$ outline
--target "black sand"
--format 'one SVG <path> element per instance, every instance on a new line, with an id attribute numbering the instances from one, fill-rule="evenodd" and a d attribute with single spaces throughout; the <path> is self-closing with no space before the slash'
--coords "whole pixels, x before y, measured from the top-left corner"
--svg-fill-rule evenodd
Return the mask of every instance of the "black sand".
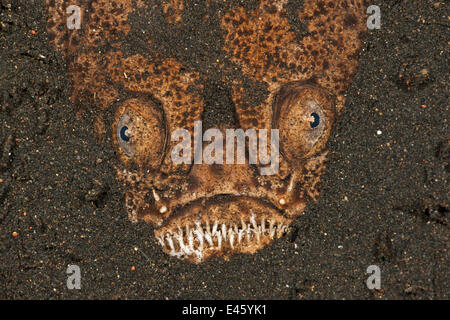
<path id="1" fill-rule="evenodd" d="M 449 62 L 449 4 L 444 1 L 374 1 L 382 9 L 382 29 L 368 32 L 361 57 L 359 70 L 349 91 L 345 112 L 335 127 L 329 145 L 329 160 L 319 201 L 308 205 L 306 214 L 295 222 L 291 233 L 254 255 L 236 255 L 228 262 L 216 258 L 197 266 L 176 260 L 163 253 L 153 236 L 152 227 L 142 223 L 133 226 L 128 220 L 123 205 L 123 191 L 116 181 L 112 165 L 117 161 L 110 144 L 100 145 L 92 135 L 92 115 L 81 121 L 74 116 L 75 111 L 69 100 L 64 64 L 59 54 L 48 45 L 45 27 L 46 11 L 43 0 L 0 0 L 0 299 L 76 299 L 80 298 L 133 299 L 249 299 L 448 299 L 450 291 L 449 276 L 448 174 L 449 168 L 448 92 Z M 78 264 L 82 271 L 82 290 L 68 290 L 66 286 L 66 269 L 69 264 Z M 374 264 L 381 268 L 381 291 L 371 291 L 366 288 L 367 267 Z"/>

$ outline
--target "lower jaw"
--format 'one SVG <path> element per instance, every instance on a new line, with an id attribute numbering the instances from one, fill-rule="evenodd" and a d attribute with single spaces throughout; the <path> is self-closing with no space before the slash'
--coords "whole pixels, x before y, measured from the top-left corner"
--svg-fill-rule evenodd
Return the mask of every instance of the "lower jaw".
<path id="1" fill-rule="evenodd" d="M 192 203 L 180 210 L 159 228 L 155 230 L 155 235 L 165 252 L 172 256 L 193 262 L 198 263 L 212 256 L 220 256 L 227 258 L 234 253 L 253 253 L 272 241 L 282 236 L 287 232 L 291 219 L 285 217 L 275 208 L 261 200 L 245 197 L 228 197 L 223 199 L 219 198 L 206 199 Z"/>

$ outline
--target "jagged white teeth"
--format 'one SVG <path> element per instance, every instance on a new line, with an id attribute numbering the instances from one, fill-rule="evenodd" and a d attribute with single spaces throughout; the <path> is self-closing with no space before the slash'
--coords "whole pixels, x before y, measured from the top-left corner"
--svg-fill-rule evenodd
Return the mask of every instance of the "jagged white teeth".
<path id="1" fill-rule="evenodd" d="M 153 188 L 152 192 L 153 190 L 153 194 L 155 201 L 159 201 L 160 199 L 158 195 Z"/>
<path id="2" fill-rule="evenodd" d="M 169 245 L 169 248 L 170 246 L 172 252 L 175 251 L 175 250 L 172 238 L 168 233 L 166 238 Z"/>
<path id="3" fill-rule="evenodd" d="M 162 238 L 163 237 L 156 236 L 158 237 L 156 237 L 159 242 L 163 248 L 164 246 L 165 248 L 165 244 Z"/>
<path id="4" fill-rule="evenodd" d="M 217 232 L 218 244 L 218 248 L 221 248 L 222 240 L 221 232 L 219 231 Z"/>
<path id="5" fill-rule="evenodd" d="M 223 223 L 221 227 L 221 231 L 225 241 L 226 239 L 227 241 L 227 238 L 226 225 Z"/>
<path id="6" fill-rule="evenodd" d="M 272 234 L 274 229 L 273 228 L 274 223 L 272 219 L 269 223 L 269 235 L 271 235 Z"/>
<path id="7" fill-rule="evenodd" d="M 203 236 L 204 238 L 203 232 L 197 229 L 198 230 L 194 230 L 194 234 L 198 237 L 197 238 L 202 245 L 203 243 Z"/>
<path id="8" fill-rule="evenodd" d="M 257 227 L 257 226 L 253 212 L 251 211 L 252 213 L 250 219 L 250 221 L 256 231 Z"/>
<path id="9" fill-rule="evenodd" d="M 215 222 L 211 230 L 208 220 L 202 225 L 201 221 L 197 220 L 193 225 L 179 226 L 168 232 L 164 235 L 155 235 L 162 247 L 170 249 L 170 255 L 180 258 L 184 258 L 192 254 L 200 262 L 203 258 L 205 246 L 211 250 L 221 249 L 223 243 L 227 243 L 233 250 L 237 244 L 241 244 L 245 237 L 248 243 L 254 241 L 261 242 L 262 237 L 267 236 L 273 239 L 279 238 L 288 231 L 288 226 L 281 222 L 278 224 L 273 220 L 268 221 L 264 217 L 258 225 L 252 211 L 250 219 L 245 222 L 241 219 L 242 228 L 233 223 L 228 227 L 226 223 Z"/>
<path id="10" fill-rule="evenodd" d="M 196 231 L 202 234 L 203 234 L 203 230 L 199 221 L 196 222 L 196 227 L 197 227 Z"/>
<path id="11" fill-rule="evenodd" d="M 182 251 L 186 254 L 189 255 L 191 254 L 191 250 L 184 244 L 182 237 L 178 237 L 178 239 L 181 251 Z"/>
<path id="12" fill-rule="evenodd" d="M 282 236 L 283 232 L 283 227 L 282 223 L 280 223 L 277 228 L 277 237 L 280 238 Z"/>
<path id="13" fill-rule="evenodd" d="M 188 239 L 189 247 L 191 250 L 194 250 L 194 237 L 191 235 L 193 234 L 189 235 Z"/>
<path id="14" fill-rule="evenodd" d="M 204 247 L 204 243 L 203 239 L 199 239 L 200 244 L 199 245 L 197 249 L 201 251 L 203 251 Z"/>
<path id="15" fill-rule="evenodd" d="M 213 244 L 213 243 L 212 239 L 209 233 L 206 233 L 205 236 L 205 238 L 210 246 L 214 245 Z"/>
<path id="16" fill-rule="evenodd" d="M 240 229 L 242 230 L 239 230 L 238 235 L 238 241 L 240 244 L 243 237 L 244 231 L 244 230 Z"/>
<path id="17" fill-rule="evenodd" d="M 229 240 L 231 248 L 234 248 L 234 233 L 230 233 Z"/>
<path id="18" fill-rule="evenodd" d="M 269 234 L 271 238 L 273 238 L 276 232 L 276 225 L 274 228 L 273 224 L 271 224 L 270 229 L 270 234 Z"/>
<path id="19" fill-rule="evenodd" d="M 262 231 L 263 235 L 264 234 L 266 230 L 265 225 L 265 218 L 263 218 L 262 221 L 261 225 Z"/>

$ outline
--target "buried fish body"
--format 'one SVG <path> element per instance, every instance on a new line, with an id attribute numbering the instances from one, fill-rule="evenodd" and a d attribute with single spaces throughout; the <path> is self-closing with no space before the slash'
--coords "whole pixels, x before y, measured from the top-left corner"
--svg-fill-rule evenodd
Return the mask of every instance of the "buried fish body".
<path id="1" fill-rule="evenodd" d="M 230 257 L 233 253 L 253 253 L 286 233 L 291 222 L 303 213 L 308 201 L 317 199 L 327 151 L 325 147 L 333 125 L 345 105 L 345 96 L 357 68 L 361 37 L 365 30 L 365 7 L 362 0 L 305 0 L 302 5 L 286 0 L 268 0 L 250 1 L 245 5 L 233 2 L 205 1 L 201 4 L 180 0 L 141 1 L 102 0 L 47 0 L 49 8 L 48 30 L 52 44 L 61 51 L 67 63 L 73 103 L 80 108 L 76 116 L 84 117 L 89 107 L 99 112 L 93 130 L 101 142 L 112 141 L 118 158 L 117 177 L 126 189 L 125 204 L 131 222 L 142 220 L 153 225 L 155 236 L 165 252 L 176 257 L 198 263 L 212 256 Z M 230 129 L 278 131 L 279 152 L 276 173 L 262 175 L 263 160 L 233 164 L 184 163 L 174 162 L 170 154 L 180 141 L 170 138 L 174 131 L 182 129 L 195 139 L 201 134 L 194 131 L 194 122 L 203 121 L 206 129 L 213 127 L 222 132 Z M 67 28 L 68 6 L 79 6 L 80 28 Z"/>

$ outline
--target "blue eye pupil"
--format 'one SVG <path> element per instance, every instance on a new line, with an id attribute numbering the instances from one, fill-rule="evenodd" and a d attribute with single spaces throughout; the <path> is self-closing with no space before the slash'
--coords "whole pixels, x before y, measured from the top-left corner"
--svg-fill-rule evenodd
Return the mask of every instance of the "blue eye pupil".
<path id="1" fill-rule="evenodd" d="M 120 131 L 120 137 L 123 141 L 127 142 L 131 139 L 124 133 L 128 130 L 128 127 L 127 126 L 123 126 Z"/>
<path id="2" fill-rule="evenodd" d="M 316 113 L 315 112 L 310 115 L 314 118 L 314 121 L 310 122 L 311 128 L 315 128 L 315 127 L 319 126 L 320 122 L 320 116 Z"/>

